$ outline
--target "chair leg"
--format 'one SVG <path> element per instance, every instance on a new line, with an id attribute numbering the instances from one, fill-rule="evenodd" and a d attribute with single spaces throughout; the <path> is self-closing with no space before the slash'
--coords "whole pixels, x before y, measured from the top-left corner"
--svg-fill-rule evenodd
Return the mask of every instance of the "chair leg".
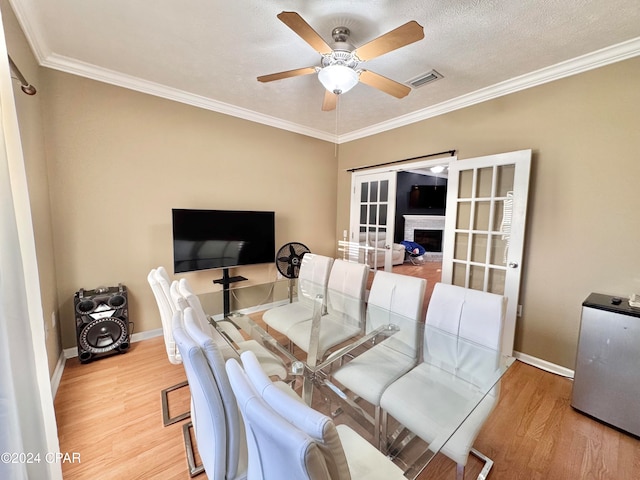
<path id="1" fill-rule="evenodd" d="M 457 464 L 456 467 L 456 480 L 464 480 L 464 474 L 465 466 L 461 464 Z"/>
<path id="2" fill-rule="evenodd" d="M 188 411 L 174 417 L 169 417 L 168 394 L 169 392 L 188 386 L 188 382 L 184 381 L 161 391 L 162 410 L 163 422 L 163 426 L 167 426 L 178 422 L 190 417 L 190 412 Z"/>
<path id="3" fill-rule="evenodd" d="M 376 405 L 374 412 L 374 442 L 376 442 L 378 450 L 382 449 L 381 421 L 381 409 L 380 405 Z"/>
<path id="4" fill-rule="evenodd" d="M 484 462 L 484 466 L 477 478 L 477 480 L 486 480 L 487 477 L 493 465 L 493 460 L 488 457 L 477 450 L 472 448 L 470 452 L 472 454 Z"/>
<path id="5" fill-rule="evenodd" d="M 381 428 L 380 434 L 379 450 L 386 455 L 388 450 L 388 441 L 387 437 L 388 421 L 388 415 L 385 409 L 382 411 Z"/>
<path id="6" fill-rule="evenodd" d="M 183 436 L 185 447 L 189 472 L 190 477 L 194 477 L 205 471 L 203 465 L 196 465 L 194 451 L 190 431 L 193 425 L 191 421 L 187 422 L 183 425 Z"/>

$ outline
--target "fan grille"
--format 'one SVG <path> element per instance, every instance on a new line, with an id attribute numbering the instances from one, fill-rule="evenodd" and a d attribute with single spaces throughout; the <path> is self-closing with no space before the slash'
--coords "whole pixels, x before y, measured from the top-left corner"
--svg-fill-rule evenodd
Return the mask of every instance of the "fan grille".
<path id="1" fill-rule="evenodd" d="M 299 270 L 303 256 L 311 251 L 304 244 L 297 242 L 291 242 L 282 246 L 276 254 L 276 265 L 280 273 L 285 277 L 291 279 L 298 278 Z"/>

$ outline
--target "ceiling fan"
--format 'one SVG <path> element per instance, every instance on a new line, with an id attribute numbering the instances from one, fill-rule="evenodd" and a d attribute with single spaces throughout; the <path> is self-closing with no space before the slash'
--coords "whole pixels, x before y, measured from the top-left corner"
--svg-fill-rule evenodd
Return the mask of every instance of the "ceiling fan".
<path id="1" fill-rule="evenodd" d="M 322 110 L 327 111 L 335 109 L 338 95 L 345 93 L 360 82 L 380 90 L 397 98 L 403 98 L 411 91 L 410 87 L 373 72 L 359 68 L 360 63 L 367 61 L 424 38 L 423 27 L 413 20 L 372 40 L 357 49 L 349 43 L 350 30 L 341 26 L 332 29 L 333 49 L 320 36 L 298 13 L 282 11 L 277 17 L 303 39 L 322 56 L 320 66 L 302 68 L 261 76 L 256 79 L 261 82 L 269 82 L 297 76 L 318 73 L 319 80 L 325 88 Z"/>

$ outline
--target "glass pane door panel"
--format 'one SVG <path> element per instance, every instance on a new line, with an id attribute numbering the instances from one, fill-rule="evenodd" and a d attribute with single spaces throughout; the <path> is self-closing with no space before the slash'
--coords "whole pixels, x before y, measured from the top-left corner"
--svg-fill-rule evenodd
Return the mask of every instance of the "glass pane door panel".
<path id="1" fill-rule="evenodd" d="M 381 225 L 387 225 L 387 205 L 381 204 L 379 207 L 379 215 L 378 224 Z"/>
<path id="2" fill-rule="evenodd" d="M 361 203 L 365 203 L 367 202 L 368 194 L 368 190 L 369 184 L 365 182 L 361 184 L 361 190 L 360 201 Z"/>
<path id="3" fill-rule="evenodd" d="M 469 229 L 471 222 L 471 202 L 459 202 L 457 208 L 456 229 Z"/>
<path id="4" fill-rule="evenodd" d="M 452 280 L 452 284 L 458 286 L 465 287 L 466 275 L 466 270 L 467 266 L 463 263 L 453 263 Z"/>
<path id="5" fill-rule="evenodd" d="M 473 170 L 467 170 L 460 172 L 458 194 L 458 198 L 471 198 L 472 194 L 473 180 Z"/>
<path id="6" fill-rule="evenodd" d="M 504 266 L 506 265 L 506 255 L 508 252 L 508 242 L 503 236 L 495 235 L 491 235 L 491 242 L 490 257 L 489 262 L 491 265 Z"/>
<path id="7" fill-rule="evenodd" d="M 476 198 L 486 198 L 491 197 L 493 188 L 493 177 L 494 167 L 487 167 L 485 168 L 481 168 L 477 170 Z"/>
<path id="8" fill-rule="evenodd" d="M 478 201 L 476 203 L 474 219 L 474 229 L 476 230 L 489 231 L 489 221 L 491 209 L 491 201 Z"/>
<path id="9" fill-rule="evenodd" d="M 497 167 L 497 183 L 496 196 L 501 197 L 505 197 L 508 191 L 513 191 L 514 187 L 514 181 L 515 165 L 511 164 L 512 165 L 502 165 Z"/>
<path id="10" fill-rule="evenodd" d="M 473 234 L 471 238 L 472 238 L 471 254 L 471 261 L 485 263 L 487 258 L 487 242 L 488 236 L 485 234 Z"/>
<path id="11" fill-rule="evenodd" d="M 373 181 L 371 182 L 370 183 L 370 190 L 369 201 L 372 202 L 377 202 L 378 200 L 378 183 L 377 181 Z"/>
<path id="12" fill-rule="evenodd" d="M 469 233 L 461 233 L 457 232 L 456 235 L 455 240 L 454 255 L 454 259 L 459 260 L 463 260 L 463 261 L 467 260 L 468 255 Z"/>
<path id="13" fill-rule="evenodd" d="M 484 278 L 485 270 L 484 266 L 480 266 L 470 265 L 469 284 L 469 288 L 477 290 L 484 290 Z"/>
<path id="14" fill-rule="evenodd" d="M 360 207 L 360 218 L 359 220 L 360 224 L 367 224 L 367 214 L 368 208 L 366 204 L 362 204 Z"/>
<path id="15" fill-rule="evenodd" d="M 497 232 L 504 232 L 504 228 L 509 224 L 510 226 L 510 217 L 511 213 L 508 211 L 509 205 L 512 205 L 512 202 L 507 201 L 505 205 L 505 200 L 496 200 L 492 231 Z"/>
<path id="16" fill-rule="evenodd" d="M 389 191 L 389 182 L 385 180 L 380 182 L 380 196 L 379 201 L 382 202 L 386 202 L 388 201 Z"/>
<path id="17" fill-rule="evenodd" d="M 369 208 L 369 222 L 367 222 L 371 225 L 375 225 L 377 222 L 376 223 L 377 217 L 377 206 L 375 205 L 370 205 Z"/>
<path id="18" fill-rule="evenodd" d="M 491 292 L 496 294 L 503 295 L 505 290 L 505 286 L 506 270 L 502 269 L 489 268 L 488 286 L 487 291 Z"/>

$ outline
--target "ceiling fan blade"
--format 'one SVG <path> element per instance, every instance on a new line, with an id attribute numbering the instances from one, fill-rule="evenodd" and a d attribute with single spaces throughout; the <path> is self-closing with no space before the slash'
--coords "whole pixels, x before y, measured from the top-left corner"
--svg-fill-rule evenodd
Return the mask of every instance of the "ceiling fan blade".
<path id="1" fill-rule="evenodd" d="M 313 67 L 305 67 L 299 69 L 291 70 L 257 77 L 257 80 L 261 82 L 269 82 L 282 79 L 298 76 L 316 73 L 316 69 Z"/>
<path id="2" fill-rule="evenodd" d="M 360 74 L 360 82 L 380 90 L 397 98 L 402 98 L 409 94 L 411 90 L 411 88 L 407 86 L 376 73 L 364 70 Z"/>
<path id="3" fill-rule="evenodd" d="M 284 11 L 276 16 L 304 40 L 313 48 L 321 54 L 328 54 L 332 52 L 331 48 L 313 28 L 296 12 L 288 12 Z"/>
<path id="4" fill-rule="evenodd" d="M 415 21 L 410 21 L 403 25 L 374 39 L 362 46 L 356 49 L 355 53 L 361 61 L 366 61 L 382 55 L 399 48 L 408 45 L 424 38 L 424 34 L 423 27 Z"/>
<path id="5" fill-rule="evenodd" d="M 338 95 L 325 89 L 325 93 L 322 106 L 322 111 L 330 111 L 335 109 L 337 104 Z"/>

